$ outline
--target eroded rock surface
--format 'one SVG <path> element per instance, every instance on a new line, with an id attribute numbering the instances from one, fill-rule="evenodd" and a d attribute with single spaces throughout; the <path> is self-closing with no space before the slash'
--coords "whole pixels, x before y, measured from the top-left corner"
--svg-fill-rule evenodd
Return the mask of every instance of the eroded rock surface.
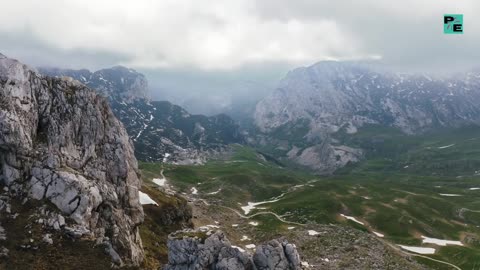
<path id="1" fill-rule="evenodd" d="M 105 99 L 79 82 L 70 78 L 54 78 L 41 75 L 31 68 L 0 54 L 0 182 L 7 196 L 21 201 L 30 200 L 38 200 L 39 205 L 50 203 L 56 206 L 58 213 L 53 215 L 50 210 L 47 217 L 37 219 L 57 230 L 62 230 L 76 237 L 93 238 L 99 243 L 111 244 L 112 250 L 120 256 L 116 263 L 137 265 L 143 260 L 143 250 L 138 228 L 144 218 L 143 209 L 139 202 L 138 193 L 140 182 L 132 145 L 123 126 L 112 113 Z M 3 203 L 8 204 L 9 198 L 5 198 Z"/>
<path id="2" fill-rule="evenodd" d="M 168 243 L 169 253 L 169 263 L 165 266 L 165 270 L 215 269 L 230 270 L 257 269 L 292 270 L 301 269 L 300 257 L 296 249 L 295 245 L 289 243 L 283 239 L 273 240 L 265 244 L 258 246 L 254 255 L 247 253 L 232 245 L 222 232 L 218 231 L 207 237 L 202 231 L 182 231 L 174 234 L 170 235 Z"/>

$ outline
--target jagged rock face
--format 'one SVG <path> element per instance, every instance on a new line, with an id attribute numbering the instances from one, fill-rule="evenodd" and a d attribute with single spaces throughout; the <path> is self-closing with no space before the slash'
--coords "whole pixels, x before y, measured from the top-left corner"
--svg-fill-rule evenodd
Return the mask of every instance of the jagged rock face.
<path id="1" fill-rule="evenodd" d="M 452 78 L 436 78 L 420 75 L 397 74 L 381 71 L 366 65 L 340 62 L 321 62 L 309 67 L 296 69 L 288 73 L 273 93 L 257 104 L 254 117 L 256 126 L 268 139 L 275 139 L 280 146 L 279 140 L 298 141 L 305 142 L 300 148 L 304 153 L 307 148 L 307 157 L 301 157 L 302 154 L 294 150 L 289 156 L 296 156 L 292 160 L 322 172 L 327 172 L 343 166 L 349 162 L 355 162 L 361 158 L 361 149 L 346 149 L 342 142 L 333 140 L 331 135 L 341 131 L 350 135 L 366 124 L 374 124 L 397 128 L 408 134 L 420 133 L 434 128 L 445 127 L 455 127 L 471 124 L 480 125 L 480 72 L 471 72 Z M 291 151 L 294 147 L 290 145 L 284 150 Z M 324 144 L 321 149 L 311 147 Z"/>
<path id="2" fill-rule="evenodd" d="M 62 216 L 52 226 L 78 237 L 93 237 L 99 242 L 111 243 L 114 253 L 119 254 L 124 263 L 137 265 L 143 260 L 143 250 L 137 227 L 144 219 L 143 209 L 139 202 L 139 189 L 141 184 L 137 174 L 137 164 L 131 143 L 123 126 L 112 113 L 106 101 L 92 90 L 70 78 L 55 78 L 42 76 L 34 70 L 14 60 L 0 56 L 0 146 L 1 185 L 7 187 L 11 196 L 21 200 L 25 198 L 39 200 L 40 204 L 48 202 L 56 206 Z"/>
<path id="3" fill-rule="evenodd" d="M 144 76 L 130 69 L 116 67 L 111 69 L 105 69 L 92 73 L 87 70 L 68 70 L 40 68 L 41 72 L 53 76 L 69 76 L 84 83 L 107 97 L 114 114 L 122 121 L 135 145 L 135 153 L 138 159 L 145 161 L 168 162 L 183 164 L 203 163 L 207 158 L 226 150 L 229 143 L 243 142 L 238 126 L 230 117 L 223 115 L 208 117 L 201 115 L 192 115 L 179 106 L 163 101 L 149 101 L 148 96 L 148 85 Z"/>
<path id="4" fill-rule="evenodd" d="M 272 240 L 267 243 L 258 247 L 257 248 L 253 258 L 255 264 L 259 270 L 282 269 L 301 269 L 301 261 L 295 245 L 289 243 L 285 240 Z"/>
<path id="5" fill-rule="evenodd" d="M 313 66 L 293 70 L 280 83 L 276 91 L 257 105 L 255 116 L 256 125 L 263 131 L 269 131 L 290 122 L 300 119 L 310 119 L 310 135 L 314 135 L 315 129 L 325 132 L 336 132 L 343 126 L 351 132 L 366 123 L 375 123 L 397 127 L 408 133 L 416 133 L 435 126 L 455 126 L 463 124 L 480 124 L 480 103 L 471 101 L 480 100 L 480 75 L 476 72 L 471 72 L 459 77 L 443 79 L 433 78 L 427 76 L 389 73 L 377 71 L 360 64 L 356 64 L 337 62 L 321 62 Z"/>
<path id="6" fill-rule="evenodd" d="M 253 258 L 251 255 L 232 246 L 228 240 L 222 232 L 218 231 L 204 239 L 197 237 L 183 236 L 184 232 L 178 232 L 170 236 L 168 241 L 169 255 L 169 263 L 165 266 L 165 270 L 215 269 L 222 270 L 265 269 L 285 270 L 290 269 L 292 270 L 301 269 L 301 264 L 300 257 L 295 246 L 282 239 L 277 240 L 273 240 L 265 244 L 258 246 Z"/>

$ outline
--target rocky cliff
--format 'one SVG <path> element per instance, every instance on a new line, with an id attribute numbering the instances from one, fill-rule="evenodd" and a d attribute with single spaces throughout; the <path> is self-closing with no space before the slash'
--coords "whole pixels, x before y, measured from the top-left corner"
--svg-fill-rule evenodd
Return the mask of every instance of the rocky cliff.
<path id="1" fill-rule="evenodd" d="M 40 68 L 41 73 L 56 77 L 69 76 L 96 90 L 102 95 L 107 98 L 114 114 L 121 120 L 134 143 L 136 157 L 140 160 L 144 161 L 167 162 L 185 164 L 202 163 L 209 157 L 217 154 L 227 149 L 227 144 L 242 142 L 242 138 L 240 134 L 238 125 L 229 117 L 223 114 L 210 117 L 199 115 L 192 115 L 182 108 L 167 101 L 150 101 L 148 83 L 144 75 L 127 68 L 119 66 L 92 72 L 86 70 L 75 70 L 48 68 Z"/>
<path id="2" fill-rule="evenodd" d="M 376 125 L 398 129 L 407 134 L 416 134 L 438 128 L 480 125 L 480 72 L 473 71 L 453 76 L 429 76 L 421 74 L 403 74 L 382 70 L 375 66 L 358 63 L 326 61 L 307 67 L 296 69 L 288 73 L 273 93 L 257 104 L 255 115 L 255 124 L 261 134 L 259 144 L 271 144 L 286 157 L 296 163 L 313 169 L 319 172 L 331 172 L 351 162 L 355 162 L 361 159 L 365 151 L 346 146 L 337 134 L 353 134 L 366 125 Z"/>
<path id="3" fill-rule="evenodd" d="M 54 242 L 46 232 L 66 235 L 75 239 L 88 239 L 104 246 L 116 264 L 139 265 L 143 258 L 143 250 L 138 228 L 144 218 L 143 209 L 139 202 L 139 189 L 141 184 L 137 174 L 137 164 L 132 145 L 124 127 L 111 111 L 106 100 L 79 82 L 68 77 L 56 78 L 41 75 L 34 70 L 16 61 L 0 55 L 0 164 L 1 170 L 0 181 L 3 191 L 1 198 L 2 222 L 10 223 L 9 218 L 20 220 L 19 216 L 26 215 L 25 235 L 33 232 L 26 229 L 40 226 L 39 233 L 45 234 L 46 242 Z M 20 212 L 12 213 L 14 204 L 31 206 L 27 214 Z M 19 232 L 11 233 L 6 229 L 6 238 L 18 236 Z M 39 247 L 35 243 L 36 239 L 32 236 L 28 247 Z M 19 243 L 10 245 L 15 248 Z"/>
<path id="4" fill-rule="evenodd" d="M 251 269 L 268 270 L 272 269 L 279 270 L 293 270 L 302 269 L 300 258 L 295 246 L 284 239 L 271 240 L 267 243 L 258 246 L 253 256 L 249 254 L 237 247 L 231 245 L 229 241 L 222 232 L 218 231 L 208 237 L 204 232 L 196 231 L 182 231 L 171 235 L 168 244 L 169 252 L 168 256 L 169 262 L 164 269 L 169 270 L 211 269 L 236 270 Z"/>

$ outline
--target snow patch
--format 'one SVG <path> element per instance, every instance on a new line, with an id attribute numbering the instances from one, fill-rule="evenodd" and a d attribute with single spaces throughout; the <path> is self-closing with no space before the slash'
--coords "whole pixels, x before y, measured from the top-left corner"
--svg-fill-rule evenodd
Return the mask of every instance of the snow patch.
<path id="1" fill-rule="evenodd" d="M 207 195 L 214 195 L 219 193 L 222 189 L 220 187 L 218 190 L 213 192 L 207 193 Z"/>
<path id="2" fill-rule="evenodd" d="M 163 156 L 163 161 L 164 163 L 167 162 L 169 156 L 170 158 L 171 154 L 169 153 L 165 153 L 164 158 Z"/>
<path id="3" fill-rule="evenodd" d="M 480 187 L 471 187 L 473 188 L 469 188 L 469 190 L 480 190 Z"/>
<path id="4" fill-rule="evenodd" d="M 268 201 L 258 202 L 247 202 L 247 204 L 246 206 L 242 206 L 241 208 L 244 212 L 245 215 L 247 215 L 258 206 L 260 205 L 277 202 L 278 201 L 286 194 L 284 193 L 277 197 L 273 198 L 272 199 Z"/>
<path id="5" fill-rule="evenodd" d="M 194 195 L 198 194 L 198 190 L 194 187 L 191 188 L 191 193 Z"/>
<path id="6" fill-rule="evenodd" d="M 153 199 L 151 199 L 147 194 L 140 191 L 139 192 L 139 198 L 140 202 L 142 205 L 146 205 L 151 204 L 159 206 L 158 205 Z"/>
<path id="7" fill-rule="evenodd" d="M 166 183 L 166 178 L 155 178 L 151 181 L 161 187 L 164 187 Z"/>
<path id="8" fill-rule="evenodd" d="M 257 222 L 249 222 L 250 225 L 254 226 L 258 226 L 260 224 Z"/>
<path id="9" fill-rule="evenodd" d="M 441 193 L 438 195 L 442 196 L 453 197 L 463 196 L 464 195 L 458 194 L 447 194 Z"/>
<path id="10" fill-rule="evenodd" d="M 253 244 L 249 244 L 245 246 L 247 249 L 253 249 L 257 246 Z"/>
<path id="11" fill-rule="evenodd" d="M 434 254 L 436 249 L 432 248 L 419 247 L 409 246 L 399 245 L 402 249 L 413 252 L 420 254 Z"/>
<path id="12" fill-rule="evenodd" d="M 354 217 L 349 216 L 342 214 L 340 214 L 341 216 L 349 220 L 351 220 L 359 224 L 364 225 L 365 225 L 364 223 L 358 220 Z"/>
<path id="13" fill-rule="evenodd" d="M 449 145 L 438 147 L 438 149 L 445 149 L 453 146 L 456 144 L 451 144 Z"/>
<path id="14" fill-rule="evenodd" d="M 320 234 L 319 232 L 312 230 L 308 230 L 308 234 L 311 236 L 314 236 Z"/>
<path id="15" fill-rule="evenodd" d="M 240 240 L 240 241 L 244 241 L 249 240 L 251 239 L 247 236 L 245 235 L 244 234 Z"/>
<path id="16" fill-rule="evenodd" d="M 383 238 L 384 236 L 385 235 L 378 232 L 372 231 L 372 233 L 376 235 L 378 237 Z"/>
<path id="17" fill-rule="evenodd" d="M 435 244 L 440 246 L 453 245 L 463 246 L 463 244 L 459 241 L 449 240 L 445 240 L 433 238 L 425 237 L 426 236 L 421 236 L 423 240 L 422 239 L 422 243 L 426 243 Z"/>
<path id="18" fill-rule="evenodd" d="M 295 229 L 295 227 L 291 226 L 293 227 L 289 227 L 286 229 L 290 230 Z"/>

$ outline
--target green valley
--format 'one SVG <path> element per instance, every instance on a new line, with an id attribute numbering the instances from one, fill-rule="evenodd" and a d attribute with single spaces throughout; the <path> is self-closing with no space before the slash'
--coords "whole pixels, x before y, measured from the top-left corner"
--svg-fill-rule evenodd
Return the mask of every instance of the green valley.
<path id="1" fill-rule="evenodd" d="M 349 143 L 368 149 L 365 160 L 357 164 L 352 164 L 331 176 L 319 176 L 306 172 L 283 167 L 280 162 L 273 162 L 269 156 L 249 147 L 233 145 L 233 154 L 227 158 L 212 161 L 200 166 L 174 165 L 151 163 L 140 164 L 146 186 L 155 187 L 152 179 L 161 177 L 162 170 L 170 185 L 189 198 L 198 198 L 210 208 L 214 216 L 223 221 L 242 217 L 258 226 L 243 226 L 250 236 L 259 241 L 281 233 L 288 235 L 292 227 L 338 224 L 369 233 L 400 251 L 399 245 L 411 247 L 434 248 L 434 254 L 421 255 L 404 249 L 400 252 L 415 254 L 418 261 L 435 269 L 454 269 L 446 262 L 463 269 L 476 269 L 480 263 L 480 177 L 474 168 L 480 160 L 480 130 L 471 128 L 467 131 L 430 134 L 419 136 L 406 136 L 391 130 L 381 132 L 373 127 L 368 127 L 349 137 Z M 443 246 L 442 239 L 456 241 Z M 220 229 L 231 230 L 230 226 Z"/>

